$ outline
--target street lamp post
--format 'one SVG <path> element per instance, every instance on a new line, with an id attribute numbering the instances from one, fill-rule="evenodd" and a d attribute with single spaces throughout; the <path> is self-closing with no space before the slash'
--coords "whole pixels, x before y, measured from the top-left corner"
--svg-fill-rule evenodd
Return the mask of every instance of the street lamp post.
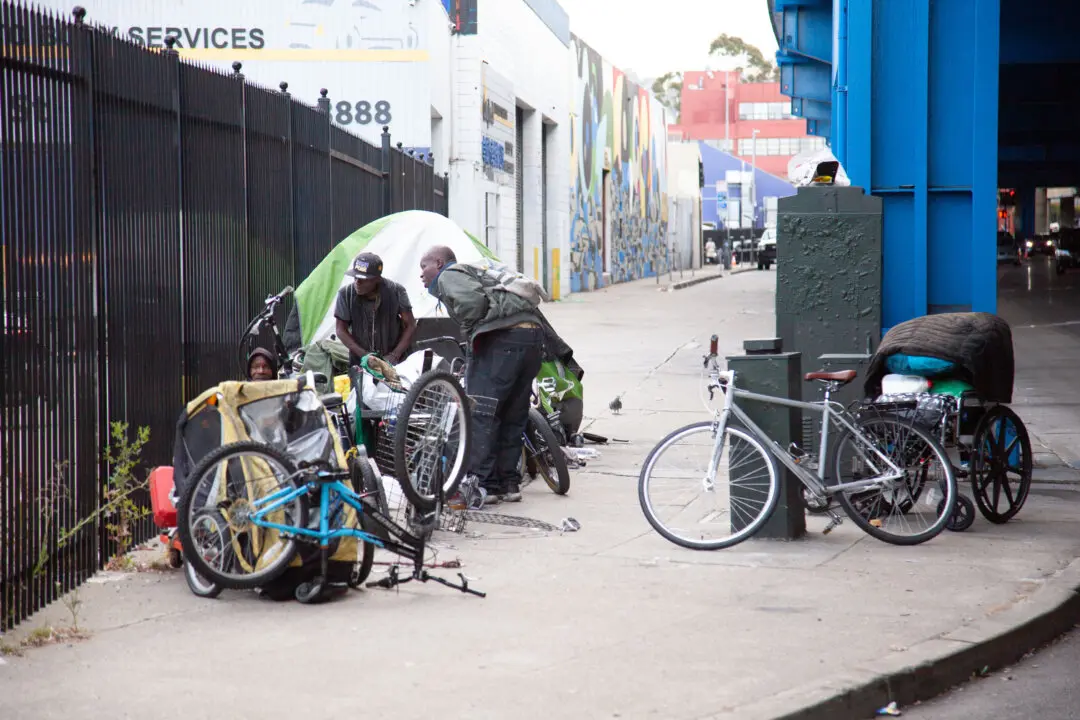
<path id="1" fill-rule="evenodd" d="M 752 230 L 756 225 L 756 141 L 760 131 L 757 129 L 753 129 L 752 134 L 751 188 Z"/>

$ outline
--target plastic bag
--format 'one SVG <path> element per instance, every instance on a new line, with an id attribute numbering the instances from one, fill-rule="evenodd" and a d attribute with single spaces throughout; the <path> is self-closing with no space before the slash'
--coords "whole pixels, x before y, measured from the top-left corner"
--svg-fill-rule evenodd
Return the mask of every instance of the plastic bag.
<path id="1" fill-rule="evenodd" d="M 788 174 L 790 182 L 797 187 L 805 187 L 814 184 L 814 179 L 819 176 L 818 167 L 823 163 L 833 162 L 838 164 L 838 168 L 831 184 L 835 186 L 850 186 L 850 181 L 843 166 L 839 164 L 836 157 L 829 148 L 819 150 L 809 151 L 796 155 L 789 161 Z"/>

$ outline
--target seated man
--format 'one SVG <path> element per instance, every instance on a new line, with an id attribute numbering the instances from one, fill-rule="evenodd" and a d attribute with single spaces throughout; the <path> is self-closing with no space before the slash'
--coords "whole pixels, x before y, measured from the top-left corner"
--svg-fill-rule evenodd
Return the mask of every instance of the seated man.
<path id="1" fill-rule="evenodd" d="M 382 277 L 383 264 L 378 255 L 364 252 L 358 255 L 346 275 L 355 279 L 352 284 L 341 289 L 338 293 L 335 310 L 337 336 L 350 352 L 350 365 L 357 366 L 364 355 L 373 353 L 395 365 L 403 359 L 416 331 L 416 322 L 407 292 L 403 286 Z"/>
<path id="2" fill-rule="evenodd" d="M 277 360 L 271 352 L 261 347 L 257 347 L 248 355 L 247 378 L 250 381 L 265 381 L 277 379 Z"/>
<path id="3" fill-rule="evenodd" d="M 534 306 L 522 297 L 490 288 L 463 268 L 455 267 L 456 257 L 450 247 L 438 246 L 430 250 L 421 260 L 422 282 L 444 306 L 451 318 L 459 324 L 472 349 L 466 377 L 467 391 L 470 396 L 495 401 L 494 409 L 479 402 L 474 407 L 472 421 L 473 436 L 469 461 L 470 471 L 487 491 L 490 501 L 517 502 L 521 500 L 518 464 L 522 454 L 522 437 L 528 422 L 532 383 L 542 364 L 544 337 L 541 321 Z"/>

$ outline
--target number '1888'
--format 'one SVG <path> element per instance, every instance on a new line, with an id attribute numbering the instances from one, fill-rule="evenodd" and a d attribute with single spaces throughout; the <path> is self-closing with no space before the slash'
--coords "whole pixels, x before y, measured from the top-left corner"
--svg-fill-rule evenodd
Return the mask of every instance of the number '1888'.
<path id="1" fill-rule="evenodd" d="M 392 120 L 391 105 L 388 101 L 382 100 L 373 104 L 366 100 L 354 103 L 347 101 L 338 102 L 335 106 L 335 122 L 340 125 L 348 125 L 352 124 L 367 125 L 373 122 L 379 125 L 388 125 Z"/>

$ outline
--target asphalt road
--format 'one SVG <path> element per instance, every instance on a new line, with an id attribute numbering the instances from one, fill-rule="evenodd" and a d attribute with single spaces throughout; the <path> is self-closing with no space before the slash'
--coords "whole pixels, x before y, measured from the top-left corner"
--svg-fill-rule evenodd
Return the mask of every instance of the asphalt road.
<path id="1" fill-rule="evenodd" d="M 910 708 L 900 708 L 905 718 L 929 720 L 1018 720 L 1026 718 L 1045 720 L 1069 720 L 1080 718 L 1080 685 L 1077 681 L 1077 674 L 1080 667 L 1080 631 L 1074 631 L 1059 641 L 1022 661 L 1015 666 L 974 681 L 938 699 Z"/>
<path id="2" fill-rule="evenodd" d="M 1075 270 L 1059 276 L 1055 272 L 1052 258 L 1038 254 L 1019 267 L 1011 265 L 1000 265 L 998 271 L 999 314 L 1013 326 L 1034 326 L 1038 327 L 1055 326 L 1066 329 L 1080 337 L 1080 270 Z"/>

